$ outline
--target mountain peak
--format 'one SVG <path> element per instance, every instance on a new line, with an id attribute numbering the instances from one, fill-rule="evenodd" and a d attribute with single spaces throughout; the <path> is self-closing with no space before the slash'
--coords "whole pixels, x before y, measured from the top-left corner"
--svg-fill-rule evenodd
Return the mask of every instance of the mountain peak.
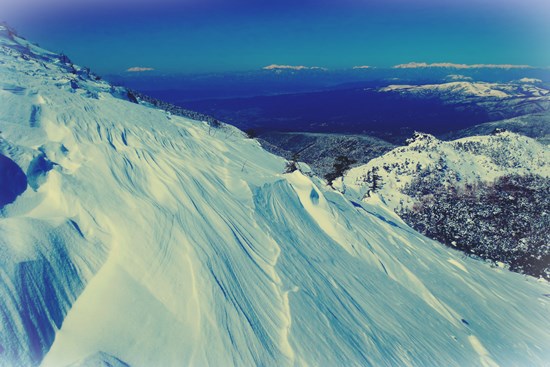
<path id="1" fill-rule="evenodd" d="M 428 144 L 434 142 L 438 141 L 437 140 L 433 135 L 425 133 L 419 132 L 414 132 L 413 136 L 405 141 L 408 145 L 421 144 Z"/>

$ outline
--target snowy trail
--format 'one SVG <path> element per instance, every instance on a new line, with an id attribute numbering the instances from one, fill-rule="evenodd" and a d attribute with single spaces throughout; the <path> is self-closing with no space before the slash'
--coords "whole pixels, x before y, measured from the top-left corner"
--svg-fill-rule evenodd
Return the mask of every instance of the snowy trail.
<path id="1" fill-rule="evenodd" d="M 82 361 L 137 366 L 222 365 L 333 365 L 486 366 L 545 365 L 550 358 L 550 306 L 549 285 L 469 259 L 418 234 L 375 205 L 354 203 L 302 173 L 282 174 L 285 161 L 262 150 L 257 143 L 229 127 L 212 129 L 205 123 L 168 115 L 163 111 L 125 101 L 117 90 L 100 81 L 78 78 L 79 88 L 71 88 L 70 76 L 52 54 L 32 46 L 30 60 L 22 59 L 15 46 L 24 41 L 3 37 L 0 55 L 0 153 L 15 161 L 26 173 L 37 156 L 52 163 L 33 173 L 36 184 L 0 210 L 0 366 L 65 366 Z"/>

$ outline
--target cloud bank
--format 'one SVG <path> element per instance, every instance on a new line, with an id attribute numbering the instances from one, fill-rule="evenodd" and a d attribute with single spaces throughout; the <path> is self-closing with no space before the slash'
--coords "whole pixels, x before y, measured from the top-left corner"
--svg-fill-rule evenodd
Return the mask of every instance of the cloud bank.
<path id="1" fill-rule="evenodd" d="M 520 79 L 519 78 L 518 82 L 523 83 L 529 84 L 533 84 L 542 83 L 542 81 L 541 79 L 533 78 L 529 78 L 525 77 Z"/>
<path id="2" fill-rule="evenodd" d="M 472 81 L 473 79 L 472 77 L 456 74 L 449 74 L 451 75 L 447 75 L 446 79 L 448 80 L 455 81 Z"/>
<path id="3" fill-rule="evenodd" d="M 412 62 L 405 64 L 401 64 L 393 66 L 393 68 L 409 69 L 412 68 L 444 68 L 467 69 L 477 69 L 481 68 L 502 69 L 528 69 L 534 67 L 527 65 L 499 64 L 467 64 L 445 63 L 432 63 L 430 64 L 422 62 Z"/>
<path id="4" fill-rule="evenodd" d="M 146 67 L 134 66 L 136 67 L 131 67 L 126 70 L 128 72 L 142 72 L 155 70 L 155 69 L 150 67 Z"/>
<path id="5" fill-rule="evenodd" d="M 308 67 L 308 66 L 299 65 L 295 66 L 291 65 L 284 65 L 273 64 L 263 67 L 264 70 L 327 70 L 326 68 L 315 66 Z"/>

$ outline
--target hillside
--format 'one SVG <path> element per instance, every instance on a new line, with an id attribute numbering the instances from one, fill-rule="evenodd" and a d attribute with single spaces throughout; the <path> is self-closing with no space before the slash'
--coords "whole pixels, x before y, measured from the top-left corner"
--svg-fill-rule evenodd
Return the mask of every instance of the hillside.
<path id="1" fill-rule="evenodd" d="M 538 82 L 533 80 L 522 80 L 522 81 L 507 83 L 491 83 L 476 81 L 456 81 L 438 84 L 412 85 L 390 85 L 379 90 L 382 92 L 397 92 L 403 94 L 410 94 L 420 96 L 436 96 L 447 101 L 452 101 L 461 100 L 465 98 L 480 98 L 503 99 L 509 99 L 522 97 L 532 101 L 538 101 L 547 104 L 550 100 L 550 91 L 540 86 Z"/>
<path id="2" fill-rule="evenodd" d="M 0 153 L 11 172 L 19 172 L 15 185 L 11 174 L 1 176 L 13 189 L 0 210 L 0 366 L 130 365 L 135 367 L 196 365 L 283 366 L 310 365 L 507 366 L 547 364 L 550 355 L 549 284 L 490 267 L 414 232 L 379 204 L 353 202 L 318 179 L 300 173 L 284 174 L 285 160 L 264 151 L 259 144 L 231 126 L 211 124 L 174 115 L 130 97 L 125 89 L 113 87 L 63 56 L 38 48 L 2 26 L 0 35 Z"/>
<path id="3" fill-rule="evenodd" d="M 549 170 L 550 152 L 547 147 L 530 138 L 505 131 L 498 131 L 489 136 L 474 136 L 451 141 L 441 141 L 428 134 L 417 134 L 410 140 L 408 146 L 397 148 L 383 156 L 373 160 L 366 165 L 352 169 L 336 185 L 349 196 L 365 202 L 382 202 L 398 214 L 413 228 L 424 234 L 449 246 L 494 262 L 508 265 L 512 270 L 538 277 L 550 278 L 550 236 L 545 229 L 549 224 L 550 203 L 548 193 L 550 186 Z"/>
<path id="4" fill-rule="evenodd" d="M 462 111 L 483 111 L 484 122 L 506 119 L 528 114 L 543 113 L 550 109 L 550 90 L 543 86 L 535 79 L 524 78 L 517 81 L 506 83 L 492 83 L 477 81 L 458 81 L 436 84 L 406 85 L 391 85 L 379 89 L 379 93 L 394 95 L 422 100 L 435 100 L 440 101 L 445 105 L 453 106 L 458 114 Z M 441 119 L 442 123 L 447 121 Z"/>
<path id="5" fill-rule="evenodd" d="M 368 176 L 369 171 L 376 169 L 384 185 L 376 192 L 391 209 L 412 205 L 413 200 L 405 193 L 405 189 L 415 178 L 437 173 L 442 185 L 467 184 L 474 184 L 480 181 L 489 182 L 508 174 L 537 174 L 548 178 L 549 172 L 550 152 L 548 148 L 533 139 L 513 133 L 504 131 L 492 135 L 468 137 L 452 141 L 442 141 L 429 134 L 416 133 L 408 142 L 407 146 L 399 147 L 371 161 L 367 164 L 351 169 L 344 177 L 340 187 L 359 200 L 368 198 L 368 193 L 371 188 L 371 181 Z"/>
<path id="6" fill-rule="evenodd" d="M 503 129 L 535 139 L 541 143 L 546 145 L 550 144 L 550 111 L 547 110 L 543 112 L 530 114 L 508 119 L 484 123 L 468 128 L 443 135 L 442 138 L 452 140 L 470 136 L 483 135 L 489 135 L 496 129 Z"/>
<path id="7" fill-rule="evenodd" d="M 372 159 L 378 157 L 392 149 L 394 145 L 381 139 L 363 135 L 308 133 L 292 132 L 294 133 L 275 132 L 261 133 L 259 137 L 261 143 L 264 148 L 282 156 L 288 159 L 292 159 L 296 154 L 300 161 L 309 164 L 314 172 L 321 177 L 332 171 L 335 158 L 339 156 L 345 156 L 354 161 L 354 165 L 359 165 L 367 163 Z"/>

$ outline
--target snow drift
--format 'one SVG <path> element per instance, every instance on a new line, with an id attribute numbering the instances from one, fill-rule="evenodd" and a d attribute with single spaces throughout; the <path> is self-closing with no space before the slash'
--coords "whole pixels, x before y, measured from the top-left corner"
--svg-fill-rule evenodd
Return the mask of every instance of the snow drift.
<path id="1" fill-rule="evenodd" d="M 0 31 L 0 153 L 17 164 L 33 184 L 0 211 L 0 366 L 28 366 L 105 365 L 127 366 L 224 365 L 372 365 L 447 366 L 544 365 L 550 358 L 550 289 L 546 283 L 483 265 L 418 234 L 380 206 L 354 202 L 326 187 L 320 180 L 299 173 L 283 174 L 285 162 L 229 126 L 214 127 L 125 100 L 125 92 L 99 80 L 63 57 L 35 47 L 3 27 Z"/>

